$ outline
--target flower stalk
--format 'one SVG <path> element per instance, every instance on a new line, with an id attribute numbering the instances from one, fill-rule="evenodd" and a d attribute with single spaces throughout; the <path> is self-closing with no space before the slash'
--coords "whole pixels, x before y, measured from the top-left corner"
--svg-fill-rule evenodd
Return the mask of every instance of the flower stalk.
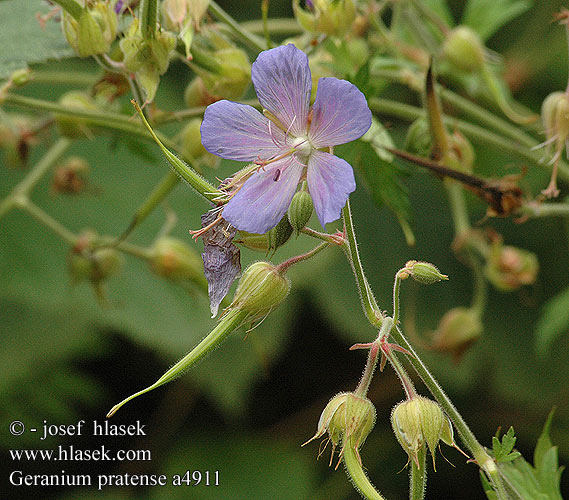
<path id="1" fill-rule="evenodd" d="M 364 471 L 356 446 L 352 443 L 348 443 L 343 450 L 343 460 L 346 467 L 346 471 L 356 488 L 365 499 L 370 500 L 385 500 L 384 498 L 377 490 L 371 482 Z"/>

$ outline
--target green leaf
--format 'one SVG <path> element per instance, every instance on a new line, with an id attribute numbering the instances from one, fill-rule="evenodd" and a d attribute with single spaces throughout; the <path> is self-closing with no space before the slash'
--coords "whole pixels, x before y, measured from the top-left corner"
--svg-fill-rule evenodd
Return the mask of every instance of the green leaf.
<path id="1" fill-rule="evenodd" d="M 500 472 L 505 477 L 508 487 L 515 493 L 516 497 L 522 500 L 562 500 L 560 489 L 560 484 L 562 469 L 558 464 L 558 456 L 557 447 L 552 445 L 549 435 L 549 431 L 554 411 L 553 409 L 549 415 L 535 449 L 534 456 L 534 465 L 529 464 L 521 455 L 513 460 L 500 460 L 496 451 L 503 455 L 508 449 L 512 450 L 515 439 L 511 428 L 496 448 L 496 437 L 493 441 L 494 451 Z"/>
<path id="2" fill-rule="evenodd" d="M 535 335 L 536 349 L 538 353 L 543 356 L 552 344 L 560 335 L 569 333 L 569 286 L 550 299 L 546 303 L 543 307 L 535 329 Z"/>
<path id="3" fill-rule="evenodd" d="M 483 40 L 487 40 L 499 29 L 508 22 L 517 17 L 529 9 L 533 5 L 533 0 L 469 0 L 466 6 L 462 19 L 462 24 L 468 25 L 478 33 Z"/>
<path id="4" fill-rule="evenodd" d="M 516 440 L 513 427 L 510 427 L 508 431 L 502 438 L 501 443 L 497 436 L 492 438 L 493 451 L 495 460 L 499 463 L 504 462 L 511 462 L 522 455 L 518 452 L 512 452 L 515 444 Z"/>
<path id="5" fill-rule="evenodd" d="M 408 244 L 413 244 L 414 238 L 409 223 L 411 216 L 411 207 L 406 189 L 400 180 L 402 170 L 391 162 L 392 155 L 380 146 L 394 147 L 389 135 L 379 123 L 374 121 L 368 133 L 360 140 L 335 148 L 335 153 L 348 161 L 360 176 L 366 189 L 370 192 L 373 200 L 379 206 L 385 205 L 395 214 L 404 233 Z"/>
<path id="6" fill-rule="evenodd" d="M 36 15 L 44 16 L 52 10 L 49 5 L 39 0 L 7 0 L 0 3 L 0 17 L 3 21 L 0 33 L 0 78 L 7 78 L 13 71 L 27 67 L 31 63 L 45 62 L 50 59 L 59 59 L 73 56 L 74 53 L 62 34 L 61 26 L 52 19 L 48 20 L 42 29 Z"/>

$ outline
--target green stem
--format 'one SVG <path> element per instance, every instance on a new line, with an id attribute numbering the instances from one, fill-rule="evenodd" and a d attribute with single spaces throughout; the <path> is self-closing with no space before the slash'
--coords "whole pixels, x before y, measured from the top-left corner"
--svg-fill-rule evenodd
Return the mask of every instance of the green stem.
<path id="1" fill-rule="evenodd" d="M 333 244 L 343 246 L 345 242 L 345 240 L 342 236 L 319 232 L 312 229 L 308 227 L 304 227 L 300 232 L 314 238 Z"/>
<path id="2" fill-rule="evenodd" d="M 63 239 L 68 245 L 72 246 L 76 244 L 78 237 L 66 228 L 60 223 L 28 199 L 23 197 L 19 197 L 16 202 L 16 206 L 22 209 Z"/>
<path id="3" fill-rule="evenodd" d="M 343 453 L 343 458 L 347 473 L 356 488 L 365 499 L 370 500 L 384 500 L 384 498 L 377 490 L 370 481 L 364 471 L 355 445 L 350 438 L 347 443 L 344 444 Z"/>
<path id="4" fill-rule="evenodd" d="M 59 5 L 76 20 L 79 21 L 83 9 L 79 3 L 74 0 L 53 0 L 53 2 Z"/>
<path id="5" fill-rule="evenodd" d="M 40 180 L 53 166 L 69 148 L 72 143 L 70 139 L 64 138 L 60 138 L 49 149 L 42 158 L 19 184 L 14 187 L 12 191 L 5 199 L 0 202 L 0 218 L 6 213 L 16 206 L 18 199 L 26 200 L 31 191 Z"/>
<path id="6" fill-rule="evenodd" d="M 445 185 L 449 199 L 456 237 L 462 236 L 471 229 L 466 202 L 462 186 L 458 182 L 451 180 L 446 180 Z"/>
<path id="7" fill-rule="evenodd" d="M 530 161 L 535 164 L 542 166 L 542 155 L 537 151 L 532 151 L 524 147 L 520 147 L 519 143 L 510 140 L 482 127 L 450 117 L 445 116 L 443 120 L 446 126 L 450 128 L 456 128 L 473 140 L 516 155 Z M 391 100 L 374 98 L 369 100 L 370 109 L 375 113 L 387 115 L 411 122 L 419 118 L 425 117 L 425 112 L 423 109 Z M 565 181 L 569 181 L 569 165 L 559 162 L 559 174 Z M 538 145 L 537 140 L 534 145 Z"/>
<path id="8" fill-rule="evenodd" d="M 425 496 L 427 479 L 426 464 L 426 447 L 422 446 L 418 451 L 417 456 L 419 466 L 416 464 L 414 460 L 411 460 L 410 482 L 409 495 L 409 500 L 423 500 Z"/>
<path id="9" fill-rule="evenodd" d="M 365 316 L 374 327 L 379 327 L 383 320 L 381 312 L 374 297 L 368 282 L 365 276 L 359 255 L 351 214 L 350 203 L 349 198 L 346 204 L 342 211 L 342 215 L 346 237 L 346 242 L 344 246 L 345 253 L 350 263 L 355 276 Z"/>
<path id="10" fill-rule="evenodd" d="M 478 441 L 464 420 L 435 378 L 407 340 L 397 325 L 392 331 L 391 335 L 398 344 L 409 352 L 411 355 L 407 357 L 408 361 L 413 367 L 433 396 L 439 403 L 453 423 L 461 439 L 473 455 L 479 466 L 488 471 L 492 469 L 491 464 L 495 465 L 491 458 L 486 452 L 484 448 Z"/>
<path id="11" fill-rule="evenodd" d="M 147 40 L 155 38 L 158 18 L 158 4 L 157 0 L 141 0 L 139 8 L 140 18 L 141 22 L 140 27 L 143 38 Z"/>
<path id="12" fill-rule="evenodd" d="M 146 218 L 166 197 L 175 187 L 180 179 L 178 175 L 174 171 L 169 170 L 157 186 L 155 187 L 147 198 L 135 213 L 129 225 L 123 233 L 117 238 L 117 242 L 125 240 L 138 225 L 143 222 Z"/>
<path id="13" fill-rule="evenodd" d="M 35 83 L 48 84 L 52 85 L 55 84 L 68 85 L 80 87 L 87 87 L 92 85 L 97 79 L 97 75 L 94 73 L 75 71 L 71 72 L 34 70 L 31 74 L 32 81 Z"/>
<path id="14" fill-rule="evenodd" d="M 296 20 L 291 18 L 275 18 L 271 19 L 267 19 L 266 23 L 268 30 L 273 36 L 290 35 L 296 35 L 304 32 Z M 254 34 L 264 34 L 265 30 L 265 22 L 261 20 L 252 20 L 240 23 L 243 29 Z"/>
<path id="15" fill-rule="evenodd" d="M 214 202 L 223 194 L 200 175 L 191 167 L 178 158 L 166 148 L 153 130 L 144 116 L 138 104 L 134 100 L 133 103 L 141 119 L 149 132 L 162 151 L 164 155 L 167 159 L 175 173 L 187 182 L 199 194 L 209 201 Z"/>
<path id="16" fill-rule="evenodd" d="M 241 41 L 258 52 L 260 52 L 266 49 L 266 47 L 263 40 L 245 29 L 234 19 L 218 5 L 215 1 L 211 0 L 208 8 L 211 14 L 229 27 Z"/>
<path id="17" fill-rule="evenodd" d="M 399 323 L 400 311 L 400 287 L 402 279 L 401 280 L 400 273 L 402 271 L 398 271 L 395 276 L 393 292 L 393 322 L 395 326 Z"/>
<path id="18" fill-rule="evenodd" d="M 206 356 L 213 350 L 219 346 L 247 317 L 247 313 L 239 310 L 231 310 L 224 316 L 220 320 L 213 330 L 195 347 L 185 356 L 176 363 L 159 378 L 155 383 L 144 389 L 128 397 L 113 407 L 107 415 L 107 419 L 112 416 L 125 404 L 135 398 L 171 381 L 180 376 L 187 370 Z"/>
<path id="19" fill-rule="evenodd" d="M 270 49 L 274 46 L 273 45 L 270 37 L 270 33 L 268 25 L 268 16 L 269 6 L 270 0 L 262 0 L 261 3 L 262 18 L 263 28 L 263 32 L 265 39 L 267 48 Z"/>
<path id="20" fill-rule="evenodd" d="M 319 245 L 308 252 L 304 254 L 290 258 L 280 264 L 276 267 L 276 271 L 282 274 L 286 272 L 291 266 L 309 259 L 316 255 L 331 244 L 327 242 L 324 242 Z"/>
<path id="21" fill-rule="evenodd" d="M 521 214 L 529 216 L 530 218 L 553 217 L 569 217 L 569 203 L 549 203 L 529 202 L 521 207 L 519 211 Z"/>

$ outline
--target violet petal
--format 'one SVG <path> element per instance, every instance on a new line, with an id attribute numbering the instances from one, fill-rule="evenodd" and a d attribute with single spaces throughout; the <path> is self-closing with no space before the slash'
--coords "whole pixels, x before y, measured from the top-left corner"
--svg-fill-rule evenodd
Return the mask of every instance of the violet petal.
<path id="1" fill-rule="evenodd" d="M 207 151 L 222 158 L 240 161 L 253 161 L 259 158 L 269 159 L 279 153 L 283 146 L 285 137 L 282 131 L 270 123 L 268 119 L 251 106 L 241 104 L 225 100 L 221 100 L 212 104 L 205 110 L 204 117 L 200 130 L 202 143 Z"/>
<path id="2" fill-rule="evenodd" d="M 350 82 L 333 78 L 320 78 L 313 108 L 313 115 L 308 136 L 314 147 L 319 148 L 343 144 L 359 138 L 371 127 L 371 112 L 367 104 L 365 97 L 357 87 Z"/>
<path id="3" fill-rule="evenodd" d="M 289 156 L 270 164 L 263 170 L 254 173 L 228 203 L 224 206 L 223 217 L 239 230 L 262 234 L 274 227 L 281 219 L 289 207 L 305 166 L 293 156 Z"/>
<path id="4" fill-rule="evenodd" d="M 311 75 L 306 54 L 291 44 L 261 52 L 252 66 L 252 79 L 259 101 L 263 107 L 277 117 L 283 126 L 296 136 L 304 135 L 306 131 L 311 89 Z"/>
<path id="5" fill-rule="evenodd" d="M 324 228 L 325 224 L 338 219 L 350 193 L 354 191 L 356 187 L 352 166 L 344 160 L 325 152 L 314 150 L 308 161 L 307 181 L 309 189 L 320 224 Z"/>

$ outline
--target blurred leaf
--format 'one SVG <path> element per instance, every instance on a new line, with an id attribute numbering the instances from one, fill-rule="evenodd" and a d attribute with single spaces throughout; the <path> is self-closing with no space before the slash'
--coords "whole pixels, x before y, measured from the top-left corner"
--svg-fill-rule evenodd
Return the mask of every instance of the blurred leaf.
<path id="1" fill-rule="evenodd" d="M 536 325 L 535 334 L 536 349 L 538 353 L 543 356 L 552 344 L 560 335 L 569 333 L 569 288 L 566 288 L 552 298 L 548 300 L 542 308 L 541 313 Z"/>
<path id="2" fill-rule="evenodd" d="M 370 193 L 377 206 L 385 205 L 394 212 L 405 234 L 407 240 L 411 245 L 414 240 L 409 224 L 411 216 L 411 207 L 406 189 L 400 181 L 401 170 L 389 160 L 390 154 L 383 149 L 381 145 L 393 147 L 389 134 L 376 121 L 366 136 L 360 140 L 335 148 L 335 153 L 348 161 L 360 175 L 366 188 Z"/>
<path id="3" fill-rule="evenodd" d="M 533 0 L 469 0 L 466 5 L 462 20 L 462 24 L 468 25 L 477 32 L 484 41 L 491 37 L 495 32 L 508 22 L 522 14 L 532 7 Z"/>
<path id="4" fill-rule="evenodd" d="M 46 22 L 45 27 L 41 27 L 37 15 L 46 16 L 53 8 L 39 0 L 7 0 L 0 3 L 0 17 L 3 21 L 0 36 L 0 78 L 6 78 L 16 69 L 26 68 L 28 64 L 42 62 L 52 59 L 59 59 L 65 57 L 70 57 L 75 54 L 64 37 L 60 25 L 51 19 Z"/>
<path id="5" fill-rule="evenodd" d="M 563 468 L 558 466 L 558 456 L 557 447 L 552 445 L 549 435 L 549 431 L 553 415 L 553 410 L 549 415 L 537 444 L 534 456 L 534 463 L 533 467 L 522 456 L 511 462 L 499 462 L 498 466 L 501 474 L 505 477 L 508 487 L 515 492 L 516 497 L 525 500 L 562 500 L 560 489 L 561 475 Z"/>
<path id="6" fill-rule="evenodd" d="M 315 485 L 315 481 L 308 463 L 308 454 L 301 452 L 300 439 L 294 444 L 274 436 L 270 437 L 271 446 L 267 446 L 266 440 L 236 432 L 230 435 L 222 437 L 208 433 L 193 434 L 179 440 L 179 445 L 172 453 L 170 461 L 163 469 L 170 479 L 176 474 L 183 477 L 186 471 L 190 470 L 189 479 L 193 470 L 201 471 L 203 479 L 205 471 L 210 470 L 210 481 L 215 471 L 219 471 L 219 486 L 207 486 L 203 484 L 187 486 L 183 482 L 180 486 L 167 488 L 169 500 L 183 499 L 204 500 L 225 498 L 230 499 L 262 499 L 277 498 L 281 500 L 296 500 L 308 498 Z M 162 500 L 164 496 L 163 488 L 152 488 L 149 500 Z"/>
<path id="7" fill-rule="evenodd" d="M 454 26 L 455 23 L 451 12 L 448 6 L 448 0 L 419 0 L 446 24 L 450 27 Z"/>

